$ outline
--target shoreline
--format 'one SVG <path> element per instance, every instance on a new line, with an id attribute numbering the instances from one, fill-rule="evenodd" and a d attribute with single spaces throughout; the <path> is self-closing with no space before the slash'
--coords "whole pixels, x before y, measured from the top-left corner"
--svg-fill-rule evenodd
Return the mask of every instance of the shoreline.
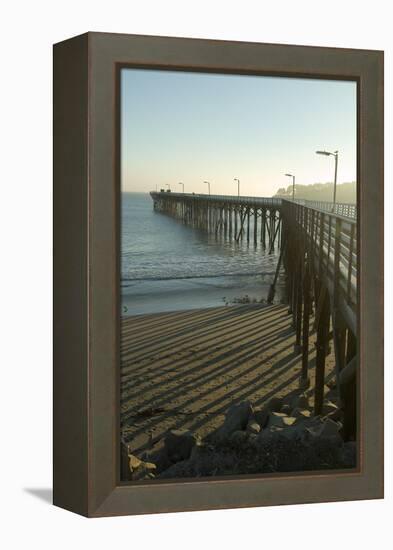
<path id="1" fill-rule="evenodd" d="M 226 275 L 215 277 L 191 277 L 172 279 L 146 280 L 127 281 L 127 285 L 122 285 L 121 302 L 122 316 L 128 318 L 135 315 L 152 314 L 176 311 L 192 310 L 235 305 L 239 303 L 262 303 L 266 300 L 273 277 L 269 274 L 243 274 L 239 275 Z M 279 279 L 274 303 L 280 303 L 284 297 L 284 284 Z"/>

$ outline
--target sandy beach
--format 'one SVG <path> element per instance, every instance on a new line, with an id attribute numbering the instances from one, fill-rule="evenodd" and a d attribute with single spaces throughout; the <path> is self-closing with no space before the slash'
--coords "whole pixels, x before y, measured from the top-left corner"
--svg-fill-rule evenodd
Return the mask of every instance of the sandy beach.
<path id="1" fill-rule="evenodd" d="M 282 397 L 297 387 L 301 365 L 301 355 L 294 355 L 295 336 L 287 306 L 281 305 L 256 305 L 252 304 L 126 317 L 122 319 L 121 352 L 121 411 L 122 437 L 132 451 L 137 453 L 149 448 L 162 438 L 169 428 L 186 428 L 203 437 L 215 430 L 223 420 L 225 412 L 230 405 L 248 399 L 255 407 L 260 407 L 273 396 Z M 311 389 L 314 381 L 315 345 L 310 345 L 310 369 Z M 326 372 L 328 376 L 334 365 L 334 354 L 327 357 Z"/>

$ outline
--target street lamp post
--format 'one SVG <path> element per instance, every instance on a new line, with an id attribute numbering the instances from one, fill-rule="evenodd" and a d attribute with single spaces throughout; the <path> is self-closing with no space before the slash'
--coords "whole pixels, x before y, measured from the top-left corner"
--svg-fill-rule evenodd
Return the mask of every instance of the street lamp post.
<path id="1" fill-rule="evenodd" d="M 170 190 L 170 184 L 165 184 L 168 188 L 169 192 Z"/>
<path id="2" fill-rule="evenodd" d="M 294 200 L 295 196 L 295 175 L 293 175 L 288 173 L 284 175 L 292 178 L 292 200 Z"/>
<path id="3" fill-rule="evenodd" d="M 210 182 L 208 181 L 204 181 L 204 183 L 208 185 L 208 193 L 210 196 Z"/>
<path id="4" fill-rule="evenodd" d="M 337 176 L 338 160 L 338 151 L 336 151 L 332 152 L 319 150 L 315 152 L 318 154 L 328 156 L 334 156 L 335 160 L 334 180 L 333 201 L 333 207 L 332 211 L 334 212 L 335 211 L 336 199 Z"/>
<path id="5" fill-rule="evenodd" d="M 238 178 L 234 178 L 234 181 L 237 181 L 238 189 L 238 196 L 240 196 L 240 180 Z"/>
<path id="6" fill-rule="evenodd" d="M 184 195 L 184 183 L 180 182 L 177 184 L 182 185 L 182 191 Z"/>

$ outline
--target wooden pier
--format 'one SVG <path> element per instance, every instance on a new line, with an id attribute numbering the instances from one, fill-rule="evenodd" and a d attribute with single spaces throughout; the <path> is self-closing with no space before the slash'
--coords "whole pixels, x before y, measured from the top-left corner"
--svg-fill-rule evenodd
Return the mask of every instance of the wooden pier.
<path id="1" fill-rule="evenodd" d="M 357 210 L 355 205 L 297 200 L 293 201 L 276 198 L 245 197 L 159 192 L 151 192 L 155 210 L 173 217 L 188 225 L 237 242 L 245 239 L 255 245 L 259 243 L 269 252 L 279 249 L 280 253 L 275 277 L 267 300 L 273 301 L 276 281 L 280 270 L 284 270 L 287 291 L 288 309 L 296 336 L 293 350 L 302 356 L 302 365 L 299 384 L 306 389 L 309 385 L 310 337 L 315 338 L 316 356 L 315 368 L 314 409 L 315 414 L 321 414 L 323 405 L 325 382 L 325 362 L 331 346 L 334 345 L 336 382 L 344 413 L 344 437 L 356 439 L 357 329 Z"/>
<path id="2" fill-rule="evenodd" d="M 152 192 L 151 195 L 154 202 L 154 209 L 158 211 L 172 216 L 180 220 L 187 225 L 213 233 L 238 242 L 244 239 L 255 244 L 259 242 L 266 248 L 271 251 L 280 243 L 281 231 L 281 199 L 267 198 L 187 194 L 160 192 Z"/>

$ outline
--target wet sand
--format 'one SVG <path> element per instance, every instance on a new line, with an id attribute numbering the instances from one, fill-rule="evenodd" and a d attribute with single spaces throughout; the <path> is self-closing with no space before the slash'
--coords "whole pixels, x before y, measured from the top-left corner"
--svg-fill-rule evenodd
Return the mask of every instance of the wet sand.
<path id="1" fill-rule="evenodd" d="M 301 355 L 294 355 L 295 336 L 287 306 L 281 305 L 256 305 L 252 304 L 187 311 L 133 316 L 122 319 L 121 349 L 121 411 L 122 437 L 133 452 L 141 452 L 160 440 L 168 429 L 186 428 L 203 437 L 211 433 L 222 422 L 225 412 L 231 404 L 247 399 L 256 407 L 260 407 L 273 396 L 283 396 L 297 387 L 301 368 Z M 314 383 L 315 349 L 312 335 L 310 343 L 310 369 L 311 389 Z M 334 354 L 327 357 L 326 374 L 330 373 L 334 365 Z"/>
<path id="2" fill-rule="evenodd" d="M 240 303 L 238 299 L 249 296 L 249 303 L 263 303 L 262 299 L 267 300 L 269 290 L 274 276 L 275 266 L 266 265 L 268 261 L 277 261 L 274 255 L 265 259 L 264 268 L 268 271 L 258 274 L 249 274 L 227 275 L 211 277 L 187 278 L 174 278 L 166 280 L 138 280 L 122 282 L 122 316 L 130 316 L 146 314 L 172 312 L 176 310 L 181 311 L 201 309 L 224 306 L 226 303 L 231 304 Z M 276 287 L 275 303 L 282 303 L 284 288 L 283 283 L 280 278 Z"/>

